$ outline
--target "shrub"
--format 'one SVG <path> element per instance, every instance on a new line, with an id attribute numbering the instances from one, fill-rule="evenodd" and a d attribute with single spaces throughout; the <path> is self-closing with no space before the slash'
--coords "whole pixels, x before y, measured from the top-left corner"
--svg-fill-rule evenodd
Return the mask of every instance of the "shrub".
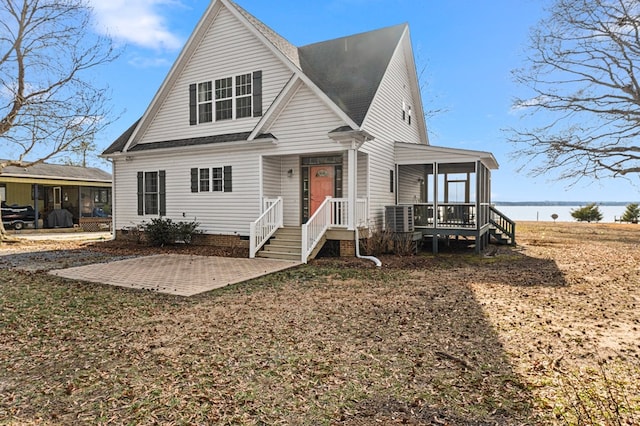
<path id="1" fill-rule="evenodd" d="M 603 216 L 595 202 L 586 206 L 571 210 L 571 216 L 575 218 L 578 222 L 598 222 L 602 220 Z"/>
<path id="2" fill-rule="evenodd" d="M 626 210 L 621 218 L 621 221 L 626 222 L 637 223 L 640 218 L 640 208 L 639 204 L 635 203 L 631 203 L 626 206 Z"/>
<path id="3" fill-rule="evenodd" d="M 192 243 L 193 235 L 198 233 L 197 228 L 200 224 L 196 222 L 174 222 L 170 219 L 166 218 L 153 218 L 149 224 L 146 224 L 144 228 L 147 239 L 151 245 L 158 246 L 162 246 L 181 242 L 187 244 Z"/>

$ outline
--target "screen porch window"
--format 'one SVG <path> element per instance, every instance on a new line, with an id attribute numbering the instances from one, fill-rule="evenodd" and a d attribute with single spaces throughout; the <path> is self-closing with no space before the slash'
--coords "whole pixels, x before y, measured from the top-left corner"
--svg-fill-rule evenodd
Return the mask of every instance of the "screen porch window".
<path id="1" fill-rule="evenodd" d="M 233 88 L 232 84 L 233 80 L 230 76 L 226 78 L 215 80 L 216 113 L 216 121 L 233 119 Z"/>
<path id="2" fill-rule="evenodd" d="M 212 85 L 211 80 L 207 82 L 199 83 L 198 86 L 198 123 L 207 123 L 213 121 L 213 114 L 212 91 Z"/>

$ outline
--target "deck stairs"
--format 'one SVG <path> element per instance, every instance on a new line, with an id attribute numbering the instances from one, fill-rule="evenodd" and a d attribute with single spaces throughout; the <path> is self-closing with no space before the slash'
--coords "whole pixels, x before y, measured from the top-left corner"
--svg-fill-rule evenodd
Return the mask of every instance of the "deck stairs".
<path id="1" fill-rule="evenodd" d="M 490 220 L 489 218 L 490 227 L 489 234 L 494 242 L 500 245 L 516 245 L 515 232 L 515 222 L 510 219 L 505 215 L 494 207 L 490 206 Z"/>
<path id="2" fill-rule="evenodd" d="M 302 233 L 301 227 L 280 227 L 275 233 L 256 255 L 257 257 L 275 259 L 301 261 Z M 310 259 L 314 259 L 326 241 L 324 235 L 309 257 Z"/>

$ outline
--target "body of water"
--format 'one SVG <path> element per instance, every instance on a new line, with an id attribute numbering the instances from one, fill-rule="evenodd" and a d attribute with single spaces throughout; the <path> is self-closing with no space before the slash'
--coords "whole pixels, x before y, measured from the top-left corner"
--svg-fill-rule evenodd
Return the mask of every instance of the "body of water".
<path id="1" fill-rule="evenodd" d="M 571 211 L 584 206 L 577 205 L 573 206 L 563 206 L 517 205 L 496 205 L 496 208 L 514 221 L 553 221 L 551 215 L 554 213 L 558 215 L 557 221 L 574 222 L 575 220 L 571 215 Z M 613 222 L 624 214 L 627 206 L 617 206 L 599 205 L 599 209 L 603 216 L 602 222 Z"/>

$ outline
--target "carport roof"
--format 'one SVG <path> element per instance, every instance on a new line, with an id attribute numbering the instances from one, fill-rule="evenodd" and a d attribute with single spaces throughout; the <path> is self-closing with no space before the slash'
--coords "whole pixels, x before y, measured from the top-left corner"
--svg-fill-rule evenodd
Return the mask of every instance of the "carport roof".
<path id="1" fill-rule="evenodd" d="M 67 180 L 91 182 L 112 183 L 112 174 L 97 168 L 43 163 L 39 163 L 28 167 L 6 166 L 0 173 L 0 177 L 6 177 L 40 179 L 48 179 Z M 0 160 L 1 163 L 6 160 Z"/>

